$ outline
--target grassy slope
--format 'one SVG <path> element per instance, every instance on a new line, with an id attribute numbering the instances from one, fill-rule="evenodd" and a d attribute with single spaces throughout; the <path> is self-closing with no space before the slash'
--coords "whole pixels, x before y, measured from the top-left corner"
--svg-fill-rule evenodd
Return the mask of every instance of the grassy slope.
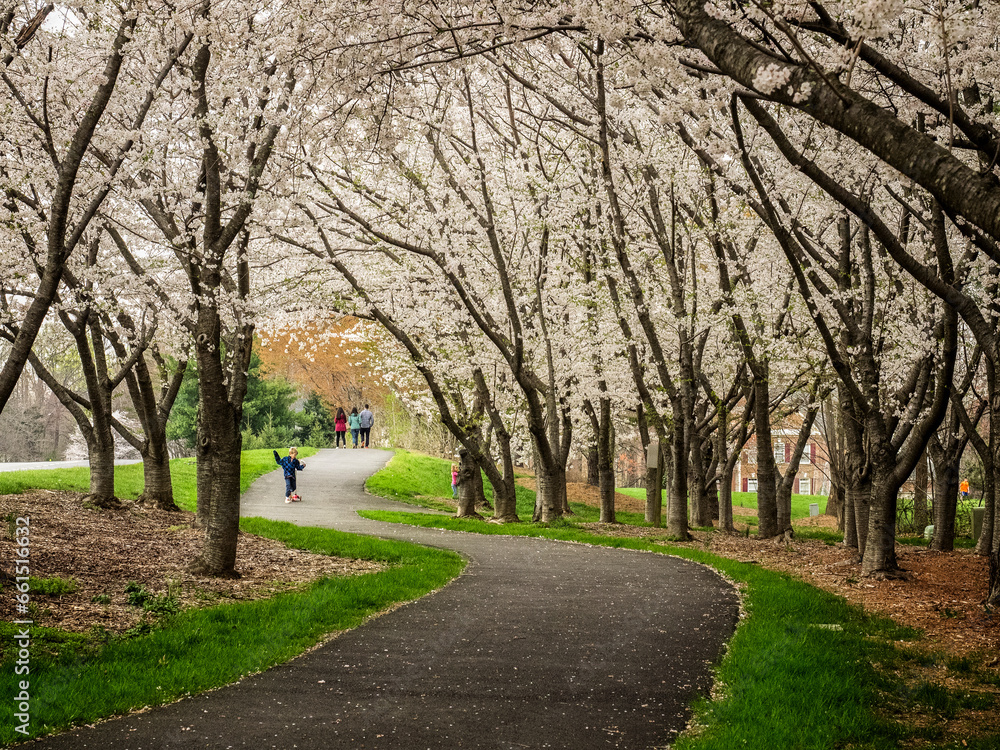
<path id="1" fill-rule="evenodd" d="M 333 531 L 251 518 L 240 522 L 245 531 L 280 540 L 291 546 L 320 553 L 385 562 L 391 566 L 383 572 L 343 578 L 324 578 L 305 589 L 261 601 L 235 603 L 207 609 L 185 611 L 167 621 L 162 628 L 140 638 L 101 640 L 35 627 L 30 677 L 31 737 L 172 699 L 228 683 L 293 657 L 323 639 L 326 634 L 358 625 L 364 618 L 397 602 L 413 599 L 443 585 L 460 572 L 465 563 L 455 553 Z M 87 469 L 73 469 L 0 474 L 0 494 L 34 487 L 86 491 Z M 194 462 L 184 459 L 171 462 L 178 504 L 194 509 Z M 270 450 L 244 453 L 243 486 L 275 467 Z M 126 466 L 116 471 L 116 492 L 125 498 L 141 493 L 141 466 Z M 0 702 L 10 707 L 17 690 L 12 662 L 0 663 Z M 0 743 L 6 744 L 26 737 L 15 732 L 13 722 L 0 724 Z"/>
<path id="2" fill-rule="evenodd" d="M 733 748 L 895 748 L 910 735 L 933 736 L 934 728 L 912 731 L 880 718 L 878 707 L 887 715 L 921 705 L 936 711 L 932 690 L 914 691 L 872 665 L 892 665 L 908 658 L 897 642 L 919 638 L 919 633 L 867 614 L 838 597 L 781 574 L 689 548 L 673 547 L 638 539 L 600 537 L 576 526 L 583 516 L 549 526 L 526 523 L 502 526 L 474 521 L 406 513 L 367 512 L 362 515 L 381 520 L 489 534 L 526 535 L 671 554 L 709 565 L 736 582 L 743 592 L 744 606 L 750 616 L 741 624 L 716 671 L 719 691 L 716 700 L 700 700 L 694 709 L 701 732 L 687 734 L 673 746 L 679 750 L 729 750 Z M 376 475 L 368 486 L 393 489 L 393 475 L 414 482 L 421 476 L 434 476 L 448 467 L 445 461 L 400 451 L 387 468 L 388 474 Z M 409 485 L 410 497 L 434 494 L 436 485 Z M 1000 735 L 971 741 L 968 747 L 995 747 Z M 956 696 L 943 698 L 952 706 L 984 698 Z"/>

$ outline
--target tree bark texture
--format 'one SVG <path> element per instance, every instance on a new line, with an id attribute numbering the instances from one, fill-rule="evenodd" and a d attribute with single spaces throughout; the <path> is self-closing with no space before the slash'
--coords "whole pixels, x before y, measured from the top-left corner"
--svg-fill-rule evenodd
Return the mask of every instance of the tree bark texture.
<path id="1" fill-rule="evenodd" d="M 924 529 L 928 524 L 927 490 L 928 476 L 927 456 L 926 452 L 918 461 L 914 476 L 913 509 L 914 526 L 916 534 L 922 534 Z"/>
<path id="2" fill-rule="evenodd" d="M 753 376 L 754 400 L 754 425 L 757 449 L 757 473 L 758 537 L 762 539 L 770 538 L 779 534 L 777 511 L 776 485 L 777 471 L 773 451 L 770 421 L 769 387 L 765 371 L 762 377 Z"/>
<path id="3" fill-rule="evenodd" d="M 459 496 L 456 517 L 465 517 L 482 518 L 476 511 L 477 493 L 475 487 L 476 475 L 480 474 L 481 483 L 481 475 L 478 467 L 465 449 L 461 449 L 459 453 L 460 458 L 459 471 Z"/>
<path id="4" fill-rule="evenodd" d="M 600 413 L 598 443 L 599 477 L 600 511 L 600 523 L 616 523 L 615 510 L 614 431 L 611 413 L 611 403 L 610 398 L 602 398 L 600 402 Z"/>

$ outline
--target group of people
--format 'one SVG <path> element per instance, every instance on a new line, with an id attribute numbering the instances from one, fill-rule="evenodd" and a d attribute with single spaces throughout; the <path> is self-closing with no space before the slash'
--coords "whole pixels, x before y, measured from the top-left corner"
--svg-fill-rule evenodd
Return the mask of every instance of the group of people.
<path id="1" fill-rule="evenodd" d="M 367 403 L 359 414 L 357 407 L 353 408 L 350 414 L 346 414 L 342 407 L 338 408 L 335 420 L 336 448 L 346 448 L 346 433 L 349 428 L 351 433 L 353 448 L 369 448 L 370 430 L 374 423 L 374 416 Z M 274 451 L 275 462 L 282 467 L 285 481 L 285 503 L 302 501 L 296 489 L 296 472 L 305 469 L 305 463 L 298 460 L 298 451 L 296 447 L 290 447 L 287 456 L 281 457 L 278 452 Z M 454 488 L 455 477 L 453 478 L 453 492 Z"/>
<path id="2" fill-rule="evenodd" d="M 336 448 L 346 448 L 346 432 L 350 430 L 352 441 L 352 448 L 369 448 L 370 433 L 374 422 L 374 416 L 367 403 L 362 410 L 359 414 L 357 407 L 353 407 L 350 414 L 346 414 L 343 407 L 338 407 L 335 422 Z"/>

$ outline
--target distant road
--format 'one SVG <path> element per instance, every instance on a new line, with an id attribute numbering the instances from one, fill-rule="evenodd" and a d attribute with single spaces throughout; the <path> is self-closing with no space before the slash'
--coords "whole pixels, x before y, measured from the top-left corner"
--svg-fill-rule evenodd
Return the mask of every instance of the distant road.
<path id="1" fill-rule="evenodd" d="M 0 472 L 6 472 L 26 470 L 38 470 L 68 468 L 85 467 L 89 466 L 89 461 L 84 460 L 82 461 L 44 461 L 12 463 L 0 463 Z M 115 465 L 126 465 L 130 464 L 141 463 L 141 459 L 129 459 L 127 460 L 116 460 Z"/>

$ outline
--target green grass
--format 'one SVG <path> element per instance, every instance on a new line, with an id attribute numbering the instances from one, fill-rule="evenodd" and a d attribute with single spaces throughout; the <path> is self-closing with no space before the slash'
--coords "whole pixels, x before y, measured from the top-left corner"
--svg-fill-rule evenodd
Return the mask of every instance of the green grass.
<path id="1" fill-rule="evenodd" d="M 786 575 L 698 550 L 641 539 L 597 536 L 577 524 L 593 519 L 597 509 L 579 510 L 579 515 L 547 525 L 530 523 L 502 525 L 418 513 L 362 512 L 365 518 L 476 533 L 537 537 L 669 554 L 709 565 L 740 585 L 748 618 L 740 625 L 720 663 L 715 667 L 719 698 L 699 700 L 693 709 L 700 732 L 684 735 L 672 746 L 680 750 L 728 750 L 732 748 L 821 749 L 847 747 L 877 750 L 893 748 L 925 731 L 895 722 L 897 713 L 919 707 L 935 715 L 951 716 L 961 709 L 995 705 L 995 699 L 982 694 L 909 683 L 895 670 L 884 667 L 906 665 L 914 658 L 900 642 L 917 640 L 921 633 L 867 613 L 837 597 Z M 841 535 L 822 529 L 801 529 L 796 534 L 835 543 Z M 377 474 L 367 486 L 395 489 L 392 478 Z M 402 465 L 431 463 L 431 458 L 399 453 Z M 799 496 L 798 513 L 804 517 L 816 496 Z M 994 746 L 970 740 L 969 748 Z M 397 470 L 392 476 L 416 476 Z M 961 664 L 948 665 L 960 673 Z"/>
<path id="2" fill-rule="evenodd" d="M 46 489 L 87 493 L 89 489 L 90 471 L 88 467 L 44 469 L 0 473 L 0 494 L 19 494 L 32 489 Z M 193 512 L 196 508 L 196 462 L 194 458 L 181 458 L 170 461 L 171 477 L 175 501 L 182 508 Z M 271 450 L 243 451 L 241 459 L 241 493 L 245 491 L 257 478 L 277 468 Z M 123 500 L 134 500 L 142 493 L 144 485 L 142 464 L 130 464 L 115 467 L 115 494 Z M 298 456 L 303 459 L 316 453 L 316 448 L 302 447 Z"/>
<path id="3" fill-rule="evenodd" d="M 98 628 L 88 634 L 68 633 L 50 628 L 32 627 L 30 675 L 31 737 L 146 706 L 167 703 L 182 696 L 217 687 L 285 661 L 324 639 L 329 633 L 357 626 L 367 617 L 401 601 L 414 599 L 442 586 L 461 571 L 465 562 L 453 552 L 255 518 L 241 520 L 242 530 L 279 540 L 289 546 L 329 555 L 382 562 L 389 566 L 383 571 L 350 577 L 324 578 L 304 589 L 260 601 L 230 603 L 208 609 L 188 610 L 172 615 L 164 604 L 148 598 L 136 606 L 157 606 L 163 619 L 158 627 L 132 638 L 115 637 Z M 173 476 L 185 480 L 175 485 L 179 504 L 193 508 L 194 466 L 183 459 L 172 463 Z M 13 653 L 0 664 L 0 700 L 10 707 L 18 691 Z M 244 483 L 275 467 L 270 451 L 253 451 L 244 456 Z M 43 477 L 45 487 L 86 491 L 87 476 L 66 478 L 63 470 L 52 470 L 58 477 Z M 0 725 L 0 745 L 26 739 L 10 720 Z M 30 490 L 31 482 L 0 474 L 0 492 L 14 485 Z M 0 637 L 9 644 L 16 626 L 0 622 Z"/>
<path id="4" fill-rule="evenodd" d="M 58 577 L 42 578 L 37 578 L 33 576 L 29 576 L 29 589 L 32 594 L 46 595 L 59 597 L 73 593 L 77 590 L 78 586 L 76 581 L 72 579 L 63 579 Z"/>
<path id="5" fill-rule="evenodd" d="M 809 504 L 814 503 L 819 505 L 821 513 L 826 506 L 827 497 L 823 495 L 805 495 L 793 494 L 791 500 L 793 520 L 809 517 Z M 753 509 L 757 509 L 757 493 L 743 492 L 732 492 L 733 506 Z M 622 488 L 617 491 L 635 498 L 644 499 L 646 495 L 645 489 L 637 488 Z M 746 523 L 746 517 L 741 516 L 738 520 L 742 523 Z M 666 491 L 663 491 L 663 502 L 667 502 Z"/>
<path id="6" fill-rule="evenodd" d="M 366 486 L 371 493 L 409 504 L 430 509 L 454 511 L 454 505 L 441 501 L 451 498 L 450 461 L 423 454 L 397 449 L 393 457 L 385 468 L 368 479 Z M 534 510 L 535 494 L 532 490 L 516 485 L 516 508 L 520 519 L 530 519 Z M 575 522 L 586 523 L 599 521 L 599 509 L 582 503 L 570 503 Z M 642 514 L 617 511 L 616 518 L 619 522 L 640 526 L 648 526 Z M 493 493 L 491 485 L 485 481 L 484 486 L 487 499 L 492 503 Z"/>

